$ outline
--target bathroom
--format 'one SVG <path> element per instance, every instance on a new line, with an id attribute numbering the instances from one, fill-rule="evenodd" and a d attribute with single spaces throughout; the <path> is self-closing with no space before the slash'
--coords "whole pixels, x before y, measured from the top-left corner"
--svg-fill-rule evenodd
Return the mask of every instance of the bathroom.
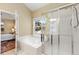
<path id="1" fill-rule="evenodd" d="M 0 44 L 1 44 L 0 48 L 2 56 L 3 55 L 13 55 L 11 54 L 16 55 L 79 55 L 79 45 L 78 47 L 79 41 L 79 35 L 78 37 L 79 33 L 79 4 L 77 3 L 72 3 L 74 4 L 68 3 L 14 3 L 16 4 L 10 3 L 3 3 L 1 4 L 0 5 L 0 16 L 1 30 L 0 34 L 1 40 Z M 10 20 L 8 20 L 6 19 L 6 21 L 9 21 L 11 23 L 12 20 L 13 26 L 10 24 L 9 28 L 10 28 L 11 25 L 11 27 L 10 32 L 8 34 L 12 34 L 9 38 L 12 36 L 13 36 L 15 40 L 11 40 L 11 44 L 9 44 L 10 46 L 13 42 L 13 47 L 11 46 L 13 48 L 6 51 L 2 51 L 6 49 L 7 48 L 2 49 L 3 45 L 2 44 L 2 33 L 4 33 L 5 29 L 6 31 L 10 31 L 8 30 L 10 29 L 7 30 L 6 29 L 6 27 L 4 27 L 5 23 L 5 21 L 4 22 L 3 18 L 10 18 Z M 8 44 L 6 42 L 8 41 L 4 42 L 4 45 Z M 9 22 L 7 26 L 6 24 L 7 27 L 9 24 Z M 5 40 L 8 38 L 3 39 Z M 8 37 L 10 35 L 6 36 Z"/>

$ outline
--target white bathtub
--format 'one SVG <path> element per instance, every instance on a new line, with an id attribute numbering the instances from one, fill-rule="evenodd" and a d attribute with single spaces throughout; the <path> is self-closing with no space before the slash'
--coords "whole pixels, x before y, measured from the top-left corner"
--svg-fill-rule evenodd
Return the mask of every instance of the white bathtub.
<path id="1" fill-rule="evenodd" d="M 25 37 L 21 37 L 18 41 L 18 46 L 20 47 L 17 47 L 21 49 L 21 53 L 19 54 L 25 54 L 29 55 L 29 54 L 33 55 L 37 54 L 41 54 L 41 49 L 42 45 L 40 37 L 30 36 L 23 36 Z"/>

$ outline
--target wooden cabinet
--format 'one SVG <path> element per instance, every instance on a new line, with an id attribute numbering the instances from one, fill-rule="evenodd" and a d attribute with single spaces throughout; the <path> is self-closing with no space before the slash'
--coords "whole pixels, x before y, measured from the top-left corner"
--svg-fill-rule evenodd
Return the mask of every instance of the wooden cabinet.
<path id="1" fill-rule="evenodd" d="M 1 53 L 8 51 L 15 48 L 15 40 L 9 40 L 7 41 L 2 41 L 1 44 Z"/>

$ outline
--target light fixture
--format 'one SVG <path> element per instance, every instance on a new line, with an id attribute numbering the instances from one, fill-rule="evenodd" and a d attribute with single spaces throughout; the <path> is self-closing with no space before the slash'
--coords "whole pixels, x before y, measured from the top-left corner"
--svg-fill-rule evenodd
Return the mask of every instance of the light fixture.
<path id="1" fill-rule="evenodd" d="M 1 21 L 0 25 L 4 25 L 3 21 L 2 23 Z"/>
<path id="2" fill-rule="evenodd" d="M 13 34 L 15 32 L 15 28 L 14 27 L 11 29 Z"/>

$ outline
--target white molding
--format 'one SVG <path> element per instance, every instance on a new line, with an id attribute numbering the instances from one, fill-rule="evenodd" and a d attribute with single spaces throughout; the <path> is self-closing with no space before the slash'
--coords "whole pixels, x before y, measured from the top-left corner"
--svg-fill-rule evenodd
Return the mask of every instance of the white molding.
<path id="1" fill-rule="evenodd" d="M 15 15 L 16 23 L 15 22 L 16 26 L 16 51 L 15 51 L 17 55 L 17 48 L 18 50 L 17 46 L 17 42 L 20 36 L 19 35 L 19 16 L 17 11 L 15 11 Z"/>

